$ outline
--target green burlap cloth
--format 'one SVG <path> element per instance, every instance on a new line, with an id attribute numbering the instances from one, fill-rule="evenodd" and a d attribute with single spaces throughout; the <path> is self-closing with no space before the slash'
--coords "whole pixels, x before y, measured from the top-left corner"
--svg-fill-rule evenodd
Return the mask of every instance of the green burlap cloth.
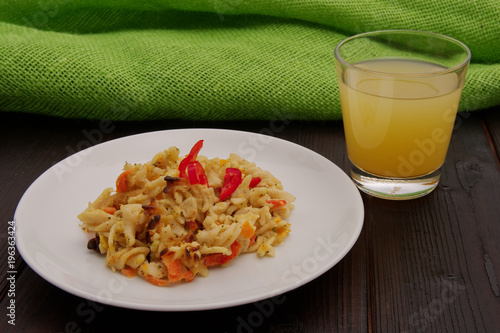
<path id="1" fill-rule="evenodd" d="M 37 113 L 64 117 L 119 120 L 162 119 L 194 119 L 213 120 L 236 119 L 270 119 L 277 116 L 308 120 L 341 119 L 333 52 L 335 45 L 347 36 L 366 31 L 385 29 L 414 29 L 438 32 L 457 38 L 469 46 L 473 55 L 459 110 L 483 109 L 500 104 L 500 0 L 233 0 L 2 0 L 0 4 L 0 111 Z"/>

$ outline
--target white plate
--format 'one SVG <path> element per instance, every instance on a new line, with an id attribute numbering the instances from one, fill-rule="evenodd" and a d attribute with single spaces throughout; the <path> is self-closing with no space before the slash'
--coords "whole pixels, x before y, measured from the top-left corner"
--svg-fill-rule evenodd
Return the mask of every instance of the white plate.
<path id="1" fill-rule="evenodd" d="M 349 177 L 333 163 L 319 154 L 291 142 L 255 133 L 214 129 L 183 129 L 146 133 L 113 140 L 87 148 L 59 162 L 42 174 L 28 189 L 20 201 L 15 213 L 17 247 L 22 257 L 31 268 L 50 283 L 70 293 L 100 303 L 135 309 L 161 311 L 205 310 L 240 305 L 276 296 L 303 285 L 324 273 L 340 261 L 354 245 L 362 229 L 364 212 L 361 196 Z M 276 247 L 276 258 L 260 258 L 255 254 L 241 255 L 227 267 L 211 269 L 208 278 L 196 277 L 193 282 L 157 288 L 139 277 L 130 279 L 107 268 L 103 257 L 86 249 L 87 237 L 80 227 L 77 215 L 107 187 L 112 187 L 125 162 L 142 163 L 149 161 L 156 153 L 175 145 L 186 155 L 198 139 L 205 139 L 200 155 L 225 158 L 233 152 L 267 170 L 282 181 L 285 190 L 296 196 L 295 207 L 290 218 L 291 232 L 282 244 Z"/>

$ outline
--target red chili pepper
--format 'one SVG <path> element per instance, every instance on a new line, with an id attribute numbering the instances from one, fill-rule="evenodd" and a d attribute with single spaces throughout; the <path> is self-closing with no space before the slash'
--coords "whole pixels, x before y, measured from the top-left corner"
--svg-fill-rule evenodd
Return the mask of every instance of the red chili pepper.
<path id="1" fill-rule="evenodd" d="M 187 165 L 187 174 L 189 182 L 192 185 L 199 184 L 204 185 L 208 187 L 208 182 L 207 177 L 202 165 L 201 165 L 199 161 L 193 161 Z"/>
<path id="2" fill-rule="evenodd" d="M 179 167 L 179 176 L 183 178 L 187 178 L 186 169 L 188 165 L 192 162 L 196 161 L 197 156 L 199 152 L 203 146 L 203 140 L 199 140 L 192 148 L 189 154 L 180 162 Z"/>
<path id="3" fill-rule="evenodd" d="M 223 185 L 221 191 L 220 197 L 220 201 L 224 200 L 232 194 L 238 187 L 241 184 L 242 180 L 242 174 L 240 169 L 234 168 L 227 168 L 225 173 Z"/>
<path id="4" fill-rule="evenodd" d="M 262 179 L 259 177 L 253 177 L 250 182 L 249 187 L 249 188 L 253 188 L 258 185 L 261 181 Z"/>
<path id="5" fill-rule="evenodd" d="M 272 204 L 274 206 L 286 206 L 287 202 L 286 200 L 270 199 L 271 200 L 266 200 L 266 202 Z"/>

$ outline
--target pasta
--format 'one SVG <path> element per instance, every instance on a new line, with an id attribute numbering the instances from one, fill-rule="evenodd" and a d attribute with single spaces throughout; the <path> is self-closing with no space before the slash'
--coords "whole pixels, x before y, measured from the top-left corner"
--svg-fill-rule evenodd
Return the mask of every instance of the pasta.
<path id="1" fill-rule="evenodd" d="M 116 182 L 116 189 L 106 188 L 78 217 L 84 230 L 92 235 L 86 247 L 104 255 L 106 265 L 114 271 L 119 271 L 129 277 L 138 275 L 156 286 L 165 286 L 176 281 L 191 281 L 196 276 L 208 277 L 210 267 L 227 265 L 236 257 L 243 253 L 254 252 L 260 257 L 275 255 L 274 247 L 282 243 L 290 231 L 290 224 L 286 221 L 294 207 L 295 197 L 283 189 L 282 183 L 270 173 L 235 154 L 226 159 L 215 158 L 211 159 L 198 154 L 204 143 L 201 139 L 184 158 L 179 157 L 179 148 L 172 147 L 155 155 L 152 160 L 144 164 L 134 164 L 126 163 Z"/>

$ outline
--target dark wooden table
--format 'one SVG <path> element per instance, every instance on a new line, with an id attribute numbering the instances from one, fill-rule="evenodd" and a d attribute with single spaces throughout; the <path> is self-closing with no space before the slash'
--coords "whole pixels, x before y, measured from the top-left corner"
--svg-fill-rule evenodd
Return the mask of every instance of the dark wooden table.
<path id="1" fill-rule="evenodd" d="M 59 119 L 23 114 L 0 113 L 0 235 L 1 287 L 0 332 L 146 332 L 159 328 L 165 332 L 174 328 L 176 332 L 416 332 L 500 332 L 500 166 L 498 153 L 500 149 L 500 106 L 489 110 L 462 113 L 458 116 L 441 182 L 437 190 L 423 198 L 402 202 L 387 201 L 363 195 L 365 218 L 363 230 L 356 244 L 340 263 L 312 282 L 271 300 L 224 309 L 193 312 L 154 312 L 138 311 L 93 303 L 63 291 L 40 278 L 16 252 L 14 278 L 7 274 L 9 224 L 12 220 L 17 203 L 27 188 L 42 172 L 78 149 L 87 132 L 99 127 L 99 122 Z M 289 119 L 285 122 L 192 122 L 182 121 L 114 122 L 111 129 L 99 142 L 137 133 L 163 129 L 196 127 L 227 128 L 267 133 L 300 144 L 325 156 L 347 172 L 348 166 L 341 122 L 302 122 Z M 15 326 L 8 324 L 11 302 L 15 302 Z"/>

